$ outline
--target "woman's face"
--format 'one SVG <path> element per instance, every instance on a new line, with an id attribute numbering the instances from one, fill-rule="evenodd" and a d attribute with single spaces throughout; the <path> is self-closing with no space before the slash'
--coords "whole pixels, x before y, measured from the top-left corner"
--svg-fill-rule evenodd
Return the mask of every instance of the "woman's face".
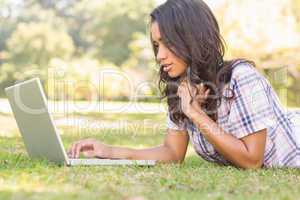
<path id="1" fill-rule="evenodd" d="M 180 76 L 184 74 L 187 68 L 187 64 L 181 59 L 177 57 L 174 53 L 168 49 L 162 41 L 160 32 L 159 27 L 157 22 L 153 22 L 151 26 L 151 35 L 153 42 L 154 47 L 157 49 L 157 54 L 156 58 L 161 66 L 162 66 L 164 71 L 167 72 L 170 77 L 175 78 Z"/>

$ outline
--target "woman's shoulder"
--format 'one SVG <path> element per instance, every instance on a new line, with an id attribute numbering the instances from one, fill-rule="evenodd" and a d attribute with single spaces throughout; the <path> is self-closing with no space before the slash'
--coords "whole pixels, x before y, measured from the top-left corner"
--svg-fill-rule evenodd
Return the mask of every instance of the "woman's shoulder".
<path id="1" fill-rule="evenodd" d="M 238 79 L 243 77 L 256 76 L 262 76 L 258 70 L 255 67 L 252 63 L 245 61 L 241 61 L 232 65 L 232 79 Z"/>
<path id="2" fill-rule="evenodd" d="M 256 68 L 252 63 L 245 61 L 244 62 L 240 62 L 232 65 L 232 73 L 230 83 L 231 86 L 238 84 L 245 84 L 257 81 L 260 81 L 265 79 L 264 77 Z"/>

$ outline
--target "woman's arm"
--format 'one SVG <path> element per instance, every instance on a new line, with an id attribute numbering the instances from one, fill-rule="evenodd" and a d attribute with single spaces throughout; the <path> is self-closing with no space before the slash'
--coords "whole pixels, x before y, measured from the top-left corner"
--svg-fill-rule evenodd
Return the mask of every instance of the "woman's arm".
<path id="1" fill-rule="evenodd" d="M 237 138 L 227 133 L 215 122 L 211 119 L 202 111 L 197 110 L 197 111 L 191 113 L 190 117 L 193 122 L 201 132 L 204 136 L 224 158 L 231 162 L 235 165 L 242 168 L 249 169 L 249 168 L 253 169 L 261 167 L 263 163 L 265 147 L 266 139 L 266 129 L 261 130 L 255 133 L 249 135 L 240 139 Z"/>
<path id="2" fill-rule="evenodd" d="M 87 157 L 94 157 L 109 158 L 122 159 L 145 160 L 154 160 L 166 163 L 172 163 L 170 162 L 180 163 L 184 160 L 188 144 L 188 135 L 186 131 L 179 131 L 168 129 L 164 142 L 162 145 L 156 147 L 143 149 L 136 149 L 121 147 L 110 146 L 102 143 L 94 139 L 90 139 L 82 140 L 73 144 L 69 150 L 68 155 L 72 158 L 78 158 L 81 152 Z"/>
<path id="3" fill-rule="evenodd" d="M 208 141 L 209 143 L 213 145 L 217 152 L 224 156 L 224 158 L 231 162 L 233 164 L 239 167 L 248 169 L 249 168 L 260 168 L 263 163 L 265 147 L 266 139 L 266 129 L 261 130 L 239 139 L 228 133 L 227 133 L 215 122 L 201 109 L 201 105 L 196 101 L 191 101 L 192 99 L 190 92 L 192 89 L 189 84 L 184 80 L 179 87 L 177 93 L 181 100 L 181 107 L 186 116 L 193 121 L 193 122 L 201 132 Z M 197 88 L 200 94 L 198 98 L 203 100 L 207 98 L 208 92 L 210 90 L 205 90 L 203 85 L 201 85 Z"/>
<path id="4" fill-rule="evenodd" d="M 184 131 L 177 131 L 169 129 L 168 128 L 168 132 L 166 136 L 163 144 L 159 146 L 145 149 L 136 149 L 117 147 L 111 147 L 112 149 L 112 158 L 122 158 L 138 160 L 142 159 L 155 160 L 168 163 L 169 162 L 183 162 L 186 152 L 188 144 L 188 134 Z"/>

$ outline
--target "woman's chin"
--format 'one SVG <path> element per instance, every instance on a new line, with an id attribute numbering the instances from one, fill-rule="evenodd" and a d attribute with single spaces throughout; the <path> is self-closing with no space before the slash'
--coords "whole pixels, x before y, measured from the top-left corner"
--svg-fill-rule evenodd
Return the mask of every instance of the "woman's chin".
<path id="1" fill-rule="evenodd" d="M 181 74 L 175 73 L 173 71 L 173 73 L 169 71 L 168 74 L 169 77 L 174 78 L 179 78 L 177 77 L 181 76 Z"/>
<path id="2" fill-rule="evenodd" d="M 173 72 L 171 71 L 168 72 L 169 77 L 173 78 L 177 78 L 179 75 L 175 73 L 171 73 Z"/>

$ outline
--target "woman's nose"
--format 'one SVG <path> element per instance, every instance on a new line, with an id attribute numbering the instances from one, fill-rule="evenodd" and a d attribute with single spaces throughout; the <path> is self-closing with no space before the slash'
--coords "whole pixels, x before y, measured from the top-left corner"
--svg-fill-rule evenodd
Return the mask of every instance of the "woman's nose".
<path id="1" fill-rule="evenodd" d="M 159 47 L 157 55 L 157 59 L 159 62 L 167 58 L 167 50 L 165 48 L 161 47 Z"/>

